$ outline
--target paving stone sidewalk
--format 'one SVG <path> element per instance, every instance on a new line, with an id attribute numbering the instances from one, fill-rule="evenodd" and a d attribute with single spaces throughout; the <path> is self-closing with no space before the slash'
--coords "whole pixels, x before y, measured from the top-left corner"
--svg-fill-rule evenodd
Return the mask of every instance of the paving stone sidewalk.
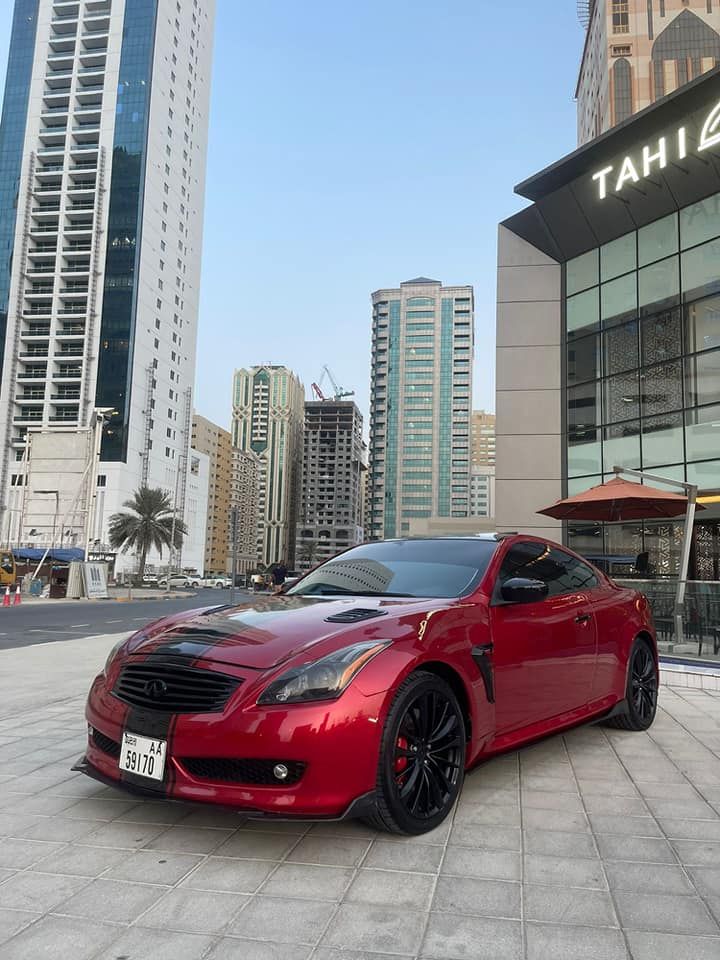
<path id="1" fill-rule="evenodd" d="M 0 706 L 0 818 L 0 960 L 399 960 L 678 960 L 720 960 L 720 693 L 663 687 L 658 721 L 648 734 L 628 734 L 593 725 L 488 762 L 469 776 L 451 823 L 422 838 L 394 839 L 356 824 L 245 823 L 232 814 L 159 802 L 140 802 L 69 772 L 86 739 L 80 688 L 97 664 L 88 662 L 87 640 L 61 644 L 63 660 L 77 658 L 77 670 L 67 682 L 68 696 L 36 697 L 37 707 L 8 715 Z M 1 683 L 23 684 L 31 654 L 0 658 Z"/>

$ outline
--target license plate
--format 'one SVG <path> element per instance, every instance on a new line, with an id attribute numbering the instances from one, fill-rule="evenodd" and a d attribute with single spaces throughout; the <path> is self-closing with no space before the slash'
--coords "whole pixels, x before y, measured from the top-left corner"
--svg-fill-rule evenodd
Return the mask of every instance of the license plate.
<path id="1" fill-rule="evenodd" d="M 163 779 L 167 745 L 166 741 L 144 737 L 124 731 L 119 762 L 120 769 L 141 776 L 160 781 Z"/>

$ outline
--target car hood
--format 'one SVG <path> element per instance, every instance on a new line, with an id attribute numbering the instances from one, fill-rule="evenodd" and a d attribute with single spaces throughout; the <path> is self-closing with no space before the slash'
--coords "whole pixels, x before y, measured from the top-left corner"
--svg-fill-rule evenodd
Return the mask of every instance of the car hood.
<path id="1" fill-rule="evenodd" d="M 125 655 L 157 655 L 190 657 L 262 670 L 271 668 L 330 638 L 352 632 L 353 638 L 378 639 L 392 623 L 396 631 L 398 619 L 445 607 L 453 602 L 446 599 L 385 599 L 374 597 L 325 598 L 280 596 L 231 607 L 211 608 L 204 611 L 194 611 L 185 618 L 174 616 L 170 622 L 162 621 L 131 637 L 124 650 Z M 340 621 L 328 621 L 328 617 L 341 617 Z"/>

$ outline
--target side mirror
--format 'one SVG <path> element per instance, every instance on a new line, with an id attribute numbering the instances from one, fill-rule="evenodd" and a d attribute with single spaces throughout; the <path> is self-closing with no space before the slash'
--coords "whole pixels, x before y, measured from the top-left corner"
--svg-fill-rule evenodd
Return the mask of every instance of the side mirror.
<path id="1" fill-rule="evenodd" d="M 548 585 L 544 582 L 533 578 L 510 578 L 502 584 L 501 591 L 502 599 L 509 603 L 530 603 L 542 601 L 548 594 Z"/>

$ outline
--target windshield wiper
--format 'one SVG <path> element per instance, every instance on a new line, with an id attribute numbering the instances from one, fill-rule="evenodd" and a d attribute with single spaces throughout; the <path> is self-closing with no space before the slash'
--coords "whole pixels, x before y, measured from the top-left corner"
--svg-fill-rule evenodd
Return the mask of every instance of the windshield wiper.
<path id="1" fill-rule="evenodd" d="M 394 592 L 389 592 L 365 590 L 353 590 L 348 592 L 350 595 L 359 596 L 384 597 L 395 598 L 413 598 L 416 596 L 408 593 Z"/>
<path id="2" fill-rule="evenodd" d="M 378 597 L 401 598 L 414 598 L 415 595 L 407 593 L 400 593 L 350 589 L 329 586 L 313 592 L 311 587 L 307 592 L 295 594 L 294 595 L 306 596 L 310 597 L 315 596 L 367 596 Z"/>

